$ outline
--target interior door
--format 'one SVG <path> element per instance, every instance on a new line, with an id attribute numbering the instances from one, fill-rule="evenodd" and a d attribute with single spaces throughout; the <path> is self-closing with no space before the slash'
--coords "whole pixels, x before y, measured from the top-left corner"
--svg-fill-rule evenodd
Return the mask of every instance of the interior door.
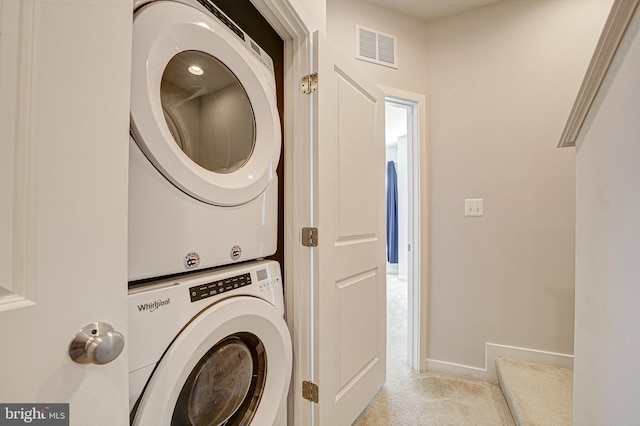
<path id="1" fill-rule="evenodd" d="M 378 87 L 360 74 L 344 60 L 339 60 L 329 49 L 324 39 L 316 33 L 314 37 L 314 62 L 318 75 L 318 91 L 313 94 L 314 154 L 316 160 L 314 214 L 318 231 L 318 246 L 315 250 L 314 291 L 315 326 L 315 381 L 319 388 L 319 400 L 314 413 L 321 425 L 350 425 L 384 384 L 386 371 L 386 288 L 384 190 L 384 95 Z"/>
<path id="2" fill-rule="evenodd" d="M 87 2 L 83 0 L 23 1 L 0 0 L 0 203 L 0 404 L 21 403 L 25 412 L 37 404 L 69 403 L 69 423 L 79 425 L 128 425 L 127 376 L 127 352 L 105 365 L 75 363 L 67 353 L 74 333 L 86 325 L 99 321 L 108 323 L 126 336 L 126 277 L 128 124 L 131 27 L 131 0 L 114 0 L 107 2 Z M 0 409 L 0 425 L 9 415 L 5 409 Z M 60 416 L 58 408 L 44 413 Z"/>

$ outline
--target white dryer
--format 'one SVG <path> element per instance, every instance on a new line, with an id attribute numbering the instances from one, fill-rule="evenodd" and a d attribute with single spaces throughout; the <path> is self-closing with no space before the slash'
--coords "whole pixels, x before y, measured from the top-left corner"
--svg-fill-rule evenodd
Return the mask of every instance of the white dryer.
<path id="1" fill-rule="evenodd" d="M 220 268 L 211 272 L 198 272 L 181 276 L 177 279 L 152 282 L 129 290 L 129 368 L 131 424 L 143 426 L 251 425 L 256 426 L 286 425 L 286 403 L 292 368 L 292 350 L 289 332 L 283 317 L 284 312 L 281 277 L 278 263 L 270 260 Z"/>
<path id="2" fill-rule="evenodd" d="M 129 197 L 129 282 L 264 257 L 275 253 L 277 242 L 277 168 L 281 147 L 281 129 L 277 106 L 273 61 L 255 42 L 208 0 L 140 2 L 134 13 L 133 36 Z"/>

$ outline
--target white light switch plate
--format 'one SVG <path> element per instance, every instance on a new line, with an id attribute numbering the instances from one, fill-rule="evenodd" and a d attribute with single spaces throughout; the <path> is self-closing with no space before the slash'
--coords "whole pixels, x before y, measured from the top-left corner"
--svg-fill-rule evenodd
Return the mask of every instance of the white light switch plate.
<path id="1" fill-rule="evenodd" d="M 477 217 L 478 216 L 483 216 L 483 199 L 465 199 L 465 216 Z"/>

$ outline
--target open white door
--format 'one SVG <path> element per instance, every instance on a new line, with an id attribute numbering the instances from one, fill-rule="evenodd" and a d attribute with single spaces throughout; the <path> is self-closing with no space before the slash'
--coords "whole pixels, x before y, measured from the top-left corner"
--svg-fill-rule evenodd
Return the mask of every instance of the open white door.
<path id="1" fill-rule="evenodd" d="M 75 333 L 84 326 L 97 321 L 108 323 L 126 336 L 126 308 L 128 124 L 131 26 L 131 0 L 92 2 L 80 0 L 25 1 L 0 0 L 0 404 L 20 403 L 28 414 L 35 404 L 68 403 L 70 425 L 128 425 L 127 350 L 112 362 L 104 365 L 75 363 L 68 354 L 69 345 Z M 37 406 L 38 416 L 30 424 L 40 424 L 42 417 L 60 419 L 61 411 Z M 5 406 L 0 411 L 0 424 L 8 424 L 4 420 L 21 414 Z"/>
<path id="2" fill-rule="evenodd" d="M 314 66 L 318 74 L 318 91 L 313 94 L 314 154 L 316 160 L 314 214 L 319 239 L 314 258 L 314 302 L 315 382 L 319 388 L 319 398 L 315 413 L 320 425 L 350 425 L 384 384 L 386 371 L 386 297 L 384 189 L 384 95 L 378 87 L 354 70 L 349 64 L 334 57 L 322 37 L 315 33 L 314 38 Z"/>

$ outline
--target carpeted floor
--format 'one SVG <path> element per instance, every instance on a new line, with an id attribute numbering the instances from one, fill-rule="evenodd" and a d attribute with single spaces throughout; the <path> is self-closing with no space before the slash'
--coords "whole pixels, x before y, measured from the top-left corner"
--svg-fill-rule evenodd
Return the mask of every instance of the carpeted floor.
<path id="1" fill-rule="evenodd" d="M 573 370 L 551 366 L 510 359 L 498 359 L 496 363 L 497 371 L 505 398 L 508 402 L 516 422 L 522 425 L 539 425 L 570 426 L 572 422 L 573 388 Z"/>
<path id="2" fill-rule="evenodd" d="M 416 374 L 406 364 L 407 313 L 406 309 L 407 283 L 398 279 L 394 276 L 389 276 L 387 283 L 387 301 L 388 305 L 387 334 L 388 345 L 387 354 L 387 381 L 384 387 L 354 423 L 355 426 L 376 425 L 391 425 L 395 426 L 412 425 L 456 426 L 479 425 L 515 425 L 500 389 L 497 385 L 434 373 Z"/>

